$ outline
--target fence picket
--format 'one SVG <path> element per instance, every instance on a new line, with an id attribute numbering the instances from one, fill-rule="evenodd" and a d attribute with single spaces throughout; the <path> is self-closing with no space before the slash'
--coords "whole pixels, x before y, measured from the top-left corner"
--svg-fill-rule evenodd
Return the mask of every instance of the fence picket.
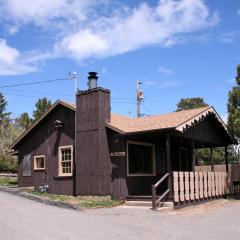
<path id="1" fill-rule="evenodd" d="M 203 173 L 201 172 L 199 172 L 199 196 L 201 200 L 203 197 Z"/>
<path id="2" fill-rule="evenodd" d="M 184 176 L 183 172 L 179 172 L 179 181 L 180 195 L 180 201 L 183 202 L 185 200 L 184 195 L 184 181 L 183 176 Z"/>
<path id="3" fill-rule="evenodd" d="M 198 172 L 195 172 L 195 199 L 198 200 L 199 198 L 199 176 Z"/>
<path id="4" fill-rule="evenodd" d="M 196 199 L 194 197 L 194 172 L 190 172 L 190 199 L 192 200 Z"/>
<path id="5" fill-rule="evenodd" d="M 212 194 L 212 177 L 211 172 L 207 172 L 208 178 L 208 197 L 211 197 L 212 196 L 211 192 Z"/>
<path id="6" fill-rule="evenodd" d="M 185 200 L 188 201 L 190 200 L 190 196 L 188 195 L 190 195 L 189 190 L 189 172 L 184 172 L 185 180 Z"/>
<path id="7" fill-rule="evenodd" d="M 219 181 L 218 176 L 218 172 L 213 172 L 211 173 L 212 177 L 212 196 L 218 196 L 218 188 L 219 186 L 218 179 Z"/>
<path id="8" fill-rule="evenodd" d="M 219 195 L 222 196 L 223 194 L 223 185 L 222 176 L 222 172 L 219 172 Z"/>
<path id="9" fill-rule="evenodd" d="M 179 187 L 178 187 L 179 185 L 178 172 L 173 172 L 173 182 L 174 190 L 173 188 L 174 198 L 174 202 L 178 203 L 179 201 Z"/>
<path id="10" fill-rule="evenodd" d="M 204 186 L 204 198 L 208 198 L 208 182 L 207 175 L 208 177 L 207 172 L 203 172 L 203 177 L 204 183 L 203 188 Z"/>

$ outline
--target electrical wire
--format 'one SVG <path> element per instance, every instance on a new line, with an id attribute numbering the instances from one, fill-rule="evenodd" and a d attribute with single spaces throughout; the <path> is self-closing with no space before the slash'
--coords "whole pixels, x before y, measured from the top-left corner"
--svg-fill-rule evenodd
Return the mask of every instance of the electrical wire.
<path id="1" fill-rule="evenodd" d="M 73 96 L 73 94 L 65 94 L 59 93 L 53 92 L 55 93 L 49 92 L 36 91 L 26 90 L 18 89 L 14 89 L 10 88 L 12 89 L 8 89 L 4 91 L 10 91 L 23 92 L 27 93 L 40 94 L 52 95 L 61 96 Z"/>
<path id="2" fill-rule="evenodd" d="M 151 111 L 150 111 L 148 107 L 145 107 L 147 106 L 143 103 L 142 102 L 143 107 L 148 111 L 150 115 L 153 115 Z"/>
<path id="3" fill-rule="evenodd" d="M 3 88 L 8 88 L 15 87 L 24 86 L 31 85 L 40 84 L 59 81 L 65 81 L 70 79 L 67 78 L 61 78 L 57 79 L 50 80 L 40 81 L 35 82 L 23 83 L 10 85 L 0 86 L 1 90 Z"/>

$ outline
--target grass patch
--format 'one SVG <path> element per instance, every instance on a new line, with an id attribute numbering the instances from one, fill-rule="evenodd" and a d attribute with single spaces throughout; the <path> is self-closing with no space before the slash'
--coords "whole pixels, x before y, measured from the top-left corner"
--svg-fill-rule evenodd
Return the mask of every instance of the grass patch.
<path id="1" fill-rule="evenodd" d="M 93 200 L 85 200 L 80 197 L 81 196 L 74 197 L 76 196 L 58 195 L 46 193 L 43 194 L 39 192 L 27 190 L 25 191 L 32 194 L 43 197 L 45 197 L 52 200 L 66 203 L 71 204 L 77 205 L 82 208 L 89 208 L 108 207 L 114 207 L 119 205 L 123 202 L 122 201 L 116 200 L 99 200 L 101 199 Z"/>
<path id="2" fill-rule="evenodd" d="M 16 186 L 18 183 L 17 178 L 13 177 L 0 177 L 0 186 Z"/>

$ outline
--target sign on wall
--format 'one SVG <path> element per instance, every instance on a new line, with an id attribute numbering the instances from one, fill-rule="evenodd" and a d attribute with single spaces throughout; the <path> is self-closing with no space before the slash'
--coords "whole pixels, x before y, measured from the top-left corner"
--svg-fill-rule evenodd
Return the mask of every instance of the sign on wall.
<path id="1" fill-rule="evenodd" d="M 114 157 L 123 157 L 127 154 L 124 152 L 114 152 L 109 154 L 111 155 L 109 156 Z"/>
<path id="2" fill-rule="evenodd" d="M 22 176 L 31 176 L 31 154 L 27 154 L 29 155 L 25 155 L 23 159 L 23 169 Z"/>

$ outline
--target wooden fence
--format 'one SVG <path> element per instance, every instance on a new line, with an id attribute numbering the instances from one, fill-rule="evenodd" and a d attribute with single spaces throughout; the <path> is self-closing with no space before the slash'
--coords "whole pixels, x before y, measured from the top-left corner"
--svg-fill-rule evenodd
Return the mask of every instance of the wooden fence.
<path id="1" fill-rule="evenodd" d="M 207 165 L 205 171 L 198 169 L 198 171 L 192 172 L 173 172 L 173 197 L 175 203 L 187 203 L 193 201 L 199 201 L 209 199 L 222 197 L 229 194 L 240 193 L 240 165 L 230 165 L 228 174 L 219 164 L 215 172 L 208 171 Z"/>
<path id="2" fill-rule="evenodd" d="M 195 171 L 198 172 L 211 172 L 211 165 L 208 165 L 204 166 L 195 166 Z M 213 171 L 216 172 L 226 172 L 226 165 L 213 165 Z M 231 168 L 231 166 L 229 163 L 229 168 Z"/>

